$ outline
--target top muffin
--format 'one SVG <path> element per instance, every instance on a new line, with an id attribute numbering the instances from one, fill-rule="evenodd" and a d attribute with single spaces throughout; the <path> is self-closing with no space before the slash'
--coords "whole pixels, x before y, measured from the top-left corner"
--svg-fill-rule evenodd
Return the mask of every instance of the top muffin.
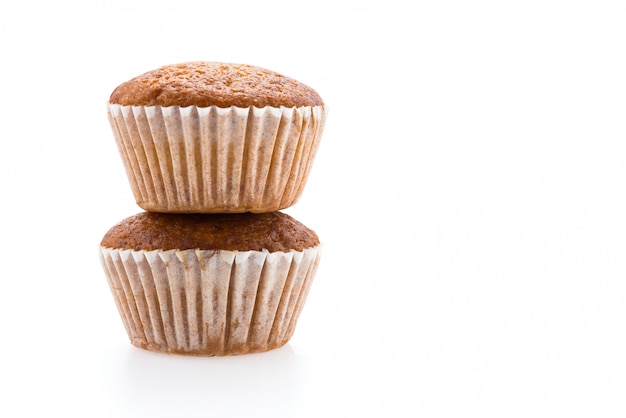
<path id="1" fill-rule="evenodd" d="M 193 106 L 204 107 L 215 106 L 223 108 L 234 106 L 244 108 L 253 106 L 261 108 L 266 106 L 279 107 L 295 107 L 324 105 L 322 99 L 316 91 L 302 83 L 278 73 L 253 65 L 198 61 L 164 66 L 136 77 L 118 86 L 111 95 L 109 102 L 113 104 L 141 106 L 178 106 L 182 107 Z"/>

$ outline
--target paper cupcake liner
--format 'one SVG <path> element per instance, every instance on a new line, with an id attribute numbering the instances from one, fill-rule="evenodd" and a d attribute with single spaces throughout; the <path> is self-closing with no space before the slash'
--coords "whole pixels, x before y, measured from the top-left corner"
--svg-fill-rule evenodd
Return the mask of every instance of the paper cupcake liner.
<path id="1" fill-rule="evenodd" d="M 132 344 L 145 349 L 169 353 L 204 355 L 225 355 L 267 351 L 284 345 L 292 336 L 318 266 L 320 246 L 302 251 L 278 252 L 256 251 L 164 250 L 142 251 L 100 248 L 101 261 L 122 320 Z"/>
<path id="2" fill-rule="evenodd" d="M 127 106 L 108 104 L 108 116 L 137 204 L 145 210 L 161 212 L 196 212 L 203 213 L 268 212 L 286 208 L 296 203 L 301 194 L 317 151 L 327 115 L 325 106 L 290 108 L 281 107 L 243 108 L 195 107 Z"/>

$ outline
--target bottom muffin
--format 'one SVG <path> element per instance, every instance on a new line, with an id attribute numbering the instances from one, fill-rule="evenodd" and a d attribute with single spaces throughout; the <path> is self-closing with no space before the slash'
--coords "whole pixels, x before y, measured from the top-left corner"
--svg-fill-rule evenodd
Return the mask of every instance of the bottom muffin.
<path id="1" fill-rule="evenodd" d="M 319 263 L 320 245 L 317 234 L 286 214 L 279 212 L 256 214 L 168 214 L 144 212 L 123 220 L 105 234 L 100 247 L 101 261 L 122 320 L 132 344 L 151 351 L 208 356 L 262 352 L 280 347 L 290 341 Z"/>

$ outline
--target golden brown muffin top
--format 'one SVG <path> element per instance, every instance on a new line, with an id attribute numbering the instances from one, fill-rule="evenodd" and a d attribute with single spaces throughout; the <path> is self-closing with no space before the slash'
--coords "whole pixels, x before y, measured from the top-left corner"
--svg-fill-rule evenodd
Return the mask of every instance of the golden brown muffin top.
<path id="1" fill-rule="evenodd" d="M 272 71 L 251 65 L 198 61 L 164 66 L 136 77 L 118 86 L 111 95 L 109 102 L 115 104 L 149 106 L 179 106 L 184 107 L 194 105 L 200 107 L 218 106 L 223 108 L 233 106 L 245 108 L 253 106 L 260 107 L 270 106 L 275 107 L 294 107 L 324 105 L 323 101 L 316 91 L 297 81 Z"/>
<path id="2" fill-rule="evenodd" d="M 185 250 L 189 249 L 245 251 L 253 250 L 257 251 L 266 250 L 273 252 L 295 250 L 299 251 L 317 246 L 320 242 L 314 231 L 282 212 L 275 212 L 255 214 L 250 213 L 232 214 L 182 214 L 143 212 L 126 219 L 111 228 L 105 235 L 100 245 L 107 248 L 140 250 L 173 249 Z"/>

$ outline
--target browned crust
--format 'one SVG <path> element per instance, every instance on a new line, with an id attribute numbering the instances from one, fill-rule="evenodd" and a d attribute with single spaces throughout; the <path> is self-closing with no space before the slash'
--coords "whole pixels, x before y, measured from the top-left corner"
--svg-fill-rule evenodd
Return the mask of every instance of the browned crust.
<path id="1" fill-rule="evenodd" d="M 282 106 L 289 107 L 315 106 L 324 104 L 317 92 L 309 87 L 295 80 L 264 68 L 248 65 L 198 61 L 165 66 L 138 76 L 118 86 L 110 96 L 110 103 L 124 105 L 153 106 L 179 106 L 184 107 L 194 105 L 200 107 L 216 106 L 221 107 L 263 107 L 267 106 L 278 107 Z"/>
<path id="2" fill-rule="evenodd" d="M 111 228 L 105 235 L 100 245 L 107 248 L 141 250 L 197 249 L 206 250 L 256 251 L 267 250 L 271 252 L 295 250 L 299 251 L 319 245 L 319 240 L 315 232 L 289 216 L 281 212 L 275 212 L 256 214 L 249 213 L 235 214 L 181 214 L 142 212 L 126 219 Z"/>

